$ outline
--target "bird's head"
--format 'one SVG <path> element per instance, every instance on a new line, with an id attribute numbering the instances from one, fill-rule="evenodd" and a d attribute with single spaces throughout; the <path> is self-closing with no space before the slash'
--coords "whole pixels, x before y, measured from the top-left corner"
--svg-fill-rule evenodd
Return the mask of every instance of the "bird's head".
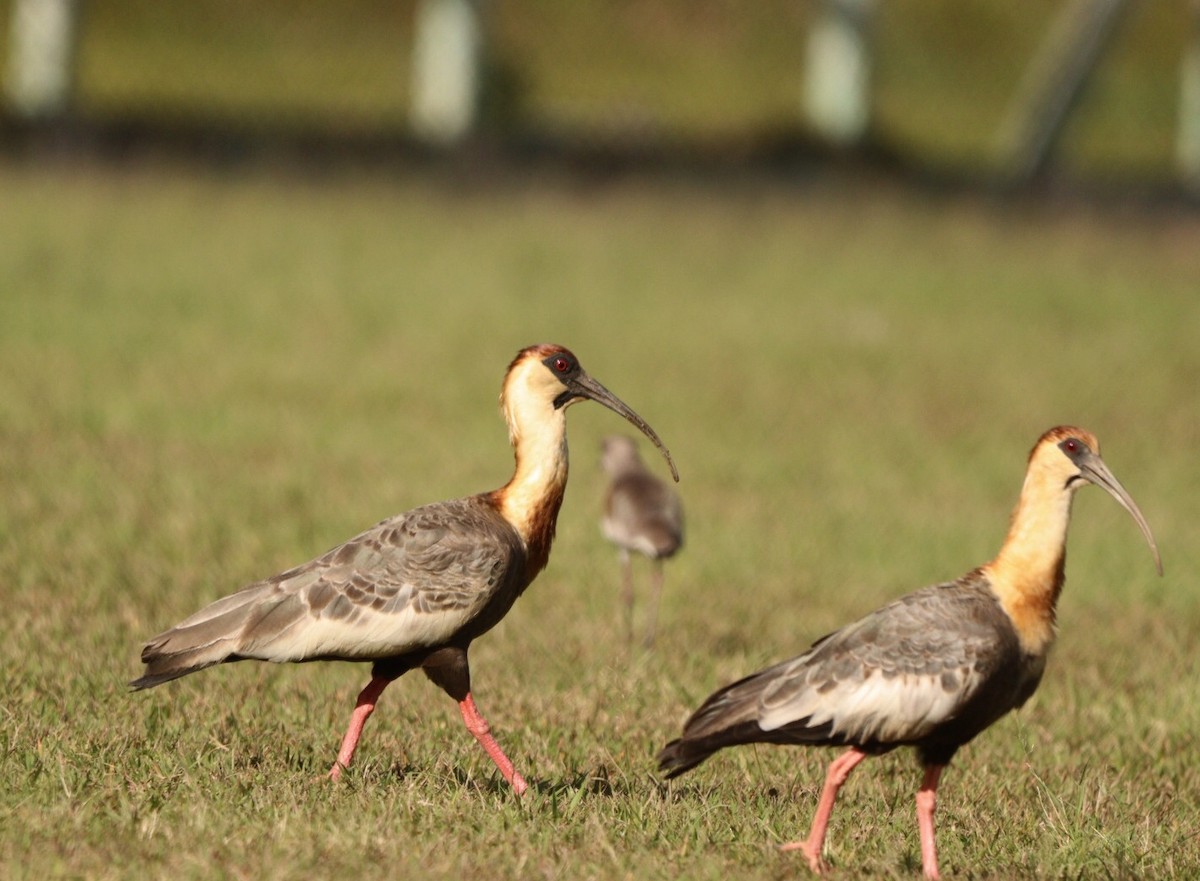
<path id="1" fill-rule="evenodd" d="M 668 450 L 653 429 L 632 409 L 584 371 L 575 355 L 560 345 L 542 344 L 524 348 L 515 358 L 508 368 L 501 397 L 501 404 L 515 441 L 519 436 L 521 424 L 539 413 L 543 416 L 562 411 L 578 401 L 593 400 L 621 415 L 650 439 L 664 455 L 674 478 L 678 482 L 678 473 Z"/>
<path id="2" fill-rule="evenodd" d="M 1131 515 L 1140 528 L 1154 555 L 1158 573 L 1162 575 L 1162 565 L 1154 537 L 1139 508 L 1102 459 L 1097 438 L 1090 432 L 1074 426 L 1058 426 L 1046 432 L 1034 447 L 1030 456 L 1030 476 L 1049 481 L 1068 492 L 1073 492 L 1086 483 L 1098 485 L 1114 497 Z"/>
<path id="3" fill-rule="evenodd" d="M 641 463 L 640 457 L 635 441 L 630 437 L 623 435 L 611 435 L 604 438 L 601 445 L 601 454 L 600 461 L 602 469 L 611 477 L 616 477 L 627 472 L 637 470 Z"/>

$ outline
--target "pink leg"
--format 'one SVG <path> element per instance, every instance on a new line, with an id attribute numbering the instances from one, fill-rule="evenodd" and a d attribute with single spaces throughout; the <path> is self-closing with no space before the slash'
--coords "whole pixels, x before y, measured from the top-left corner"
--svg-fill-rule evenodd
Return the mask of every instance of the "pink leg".
<path id="1" fill-rule="evenodd" d="M 928 765 L 926 769 L 924 780 L 916 796 L 917 813 L 920 836 L 923 868 L 925 878 L 932 879 L 939 879 L 933 818 L 936 806 L 936 790 L 945 765 Z"/>
<path id="2" fill-rule="evenodd" d="M 866 753 L 856 748 L 851 748 L 837 758 L 830 764 L 821 796 L 808 839 L 802 842 L 794 842 L 781 846 L 782 851 L 801 850 L 807 858 L 812 871 L 817 874 L 823 873 L 828 867 L 821 858 L 822 849 L 831 813 L 839 790 L 855 767 L 867 757 Z"/>
<path id="3" fill-rule="evenodd" d="M 376 702 L 391 680 L 377 677 L 372 679 L 360 694 L 347 731 L 343 739 L 336 761 L 328 775 L 331 780 L 336 780 L 340 777 L 342 770 L 349 766 L 366 721 L 375 709 Z"/>
<path id="4" fill-rule="evenodd" d="M 504 753 L 490 732 L 490 728 L 476 706 L 470 692 L 459 705 L 466 727 L 479 742 L 494 762 L 502 775 L 519 797 L 527 788 L 527 784 Z"/>

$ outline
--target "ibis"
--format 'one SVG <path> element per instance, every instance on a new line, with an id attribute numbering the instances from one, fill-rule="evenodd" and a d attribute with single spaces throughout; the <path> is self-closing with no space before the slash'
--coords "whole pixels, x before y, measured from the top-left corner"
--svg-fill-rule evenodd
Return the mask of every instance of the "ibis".
<path id="1" fill-rule="evenodd" d="M 473 640 L 495 627 L 547 563 L 569 472 L 565 413 L 570 404 L 593 399 L 627 419 L 657 445 L 678 481 L 671 455 L 650 425 L 584 370 L 575 356 L 563 346 L 543 344 L 522 349 L 508 367 L 499 401 L 516 457 L 513 477 L 498 490 L 420 507 L 384 520 L 311 561 L 248 586 L 204 608 L 147 642 L 141 652 L 145 673 L 130 684 L 135 689 L 150 688 L 215 665 L 250 659 L 275 662 L 336 660 L 371 662 L 371 680 L 361 692 L 329 777 L 336 779 L 350 765 L 364 726 L 387 684 L 416 667 L 457 702 L 464 722 L 518 796 L 528 786 L 493 737 L 472 696 L 467 652 Z"/>
<path id="2" fill-rule="evenodd" d="M 663 561 L 676 553 L 683 543 L 683 513 L 679 497 L 669 485 L 652 473 L 642 460 L 634 440 L 625 435 L 611 435 L 602 441 L 601 464 L 609 479 L 601 522 L 601 533 L 617 548 L 622 577 L 622 597 L 625 613 L 627 638 L 632 642 L 634 597 L 632 553 L 644 554 L 651 562 L 651 594 L 643 643 L 647 648 L 653 644 L 663 582 Z"/>
<path id="3" fill-rule="evenodd" d="M 1103 487 L 1131 514 L 1151 548 L 1160 576 L 1163 572 L 1157 546 L 1142 513 L 1100 457 L 1097 439 L 1084 429 L 1062 425 L 1043 434 L 1030 453 L 1024 482 L 1004 543 L 995 559 L 954 581 L 919 589 L 816 641 L 806 652 L 716 690 L 686 721 L 681 736 L 667 744 L 658 755 L 660 766 L 670 778 L 690 770 L 724 747 L 750 743 L 845 746 L 830 764 L 808 837 L 783 848 L 802 852 L 814 873 L 828 869 L 822 857 L 826 830 L 838 791 L 854 768 L 866 758 L 904 746 L 914 747 L 925 774 L 915 797 L 923 872 L 927 878 L 938 878 L 934 817 L 939 779 L 958 749 L 1010 711 L 1023 706 L 1040 683 L 1056 630 L 1056 606 L 1064 581 L 1065 545 L 1073 495 L 1086 482 Z"/>

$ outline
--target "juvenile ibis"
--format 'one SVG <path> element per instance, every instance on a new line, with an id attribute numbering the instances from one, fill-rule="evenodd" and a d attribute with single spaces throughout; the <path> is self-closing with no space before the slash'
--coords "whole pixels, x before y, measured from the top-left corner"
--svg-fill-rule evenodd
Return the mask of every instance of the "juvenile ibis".
<path id="1" fill-rule="evenodd" d="M 634 595 L 631 552 L 641 553 L 652 561 L 651 594 L 644 644 L 648 647 L 653 643 L 663 581 L 662 561 L 678 552 L 683 542 L 683 514 L 679 497 L 667 484 L 652 473 L 643 462 L 633 439 L 622 435 L 606 437 L 602 443 L 601 464 L 609 479 L 601 525 L 602 534 L 617 547 L 622 574 L 622 597 L 625 608 L 627 636 L 632 642 Z"/>
<path id="2" fill-rule="evenodd" d="M 645 420 L 584 371 L 571 351 L 556 345 L 537 345 L 520 351 L 507 369 L 500 400 L 515 455 L 515 474 L 501 489 L 417 508 L 385 520 L 309 562 L 255 583 L 204 608 L 148 642 L 140 653 L 146 672 L 130 684 L 135 690 L 153 687 L 217 664 L 249 659 L 282 662 L 337 660 L 372 662 L 372 678 L 360 694 L 330 776 L 336 780 L 351 761 L 364 726 L 386 685 L 416 666 L 458 703 L 464 722 L 518 796 L 527 786 L 495 740 L 471 695 L 468 651 L 472 641 L 494 627 L 547 563 L 568 475 L 565 409 L 590 398 L 623 416 L 656 444 L 679 479 L 668 450 Z"/>
<path id="3" fill-rule="evenodd" d="M 801 850 L 814 873 L 827 869 L 821 857 L 827 825 L 839 788 L 862 759 L 903 746 L 914 746 L 925 773 L 915 801 L 925 877 L 939 877 L 933 824 L 937 787 L 941 774 L 958 749 L 1008 712 L 1023 705 L 1038 686 L 1055 633 L 1055 608 L 1064 580 L 1065 545 L 1072 498 L 1078 487 L 1091 482 L 1107 490 L 1133 517 L 1151 547 L 1160 576 L 1162 569 L 1156 544 L 1141 511 L 1101 459 L 1096 437 L 1080 428 L 1064 426 L 1045 432 L 1030 453 L 1024 484 L 1005 541 L 995 559 L 954 581 L 920 589 L 816 641 L 804 654 L 756 673 L 713 693 L 686 722 L 681 737 L 667 744 L 658 755 L 660 766 L 671 778 L 692 768 L 723 747 L 755 742 L 849 747 L 830 764 L 808 839 L 783 846 L 785 850 Z"/>

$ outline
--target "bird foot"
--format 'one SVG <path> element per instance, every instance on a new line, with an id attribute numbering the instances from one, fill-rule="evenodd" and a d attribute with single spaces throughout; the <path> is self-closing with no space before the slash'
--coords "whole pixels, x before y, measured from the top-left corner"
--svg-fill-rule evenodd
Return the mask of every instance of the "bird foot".
<path id="1" fill-rule="evenodd" d="M 812 872 L 819 875 L 827 873 L 831 868 L 821 857 L 819 851 L 812 849 L 807 841 L 798 841 L 779 846 L 781 852 L 788 852 L 798 850 L 802 852 L 807 859 Z"/>
<path id="2" fill-rule="evenodd" d="M 335 782 L 339 780 L 342 772 L 346 767 L 339 762 L 336 761 L 326 776 L 330 780 Z"/>
<path id="3" fill-rule="evenodd" d="M 520 797 L 525 793 L 528 787 L 526 782 L 520 774 L 514 771 L 510 782 L 516 796 Z"/>

